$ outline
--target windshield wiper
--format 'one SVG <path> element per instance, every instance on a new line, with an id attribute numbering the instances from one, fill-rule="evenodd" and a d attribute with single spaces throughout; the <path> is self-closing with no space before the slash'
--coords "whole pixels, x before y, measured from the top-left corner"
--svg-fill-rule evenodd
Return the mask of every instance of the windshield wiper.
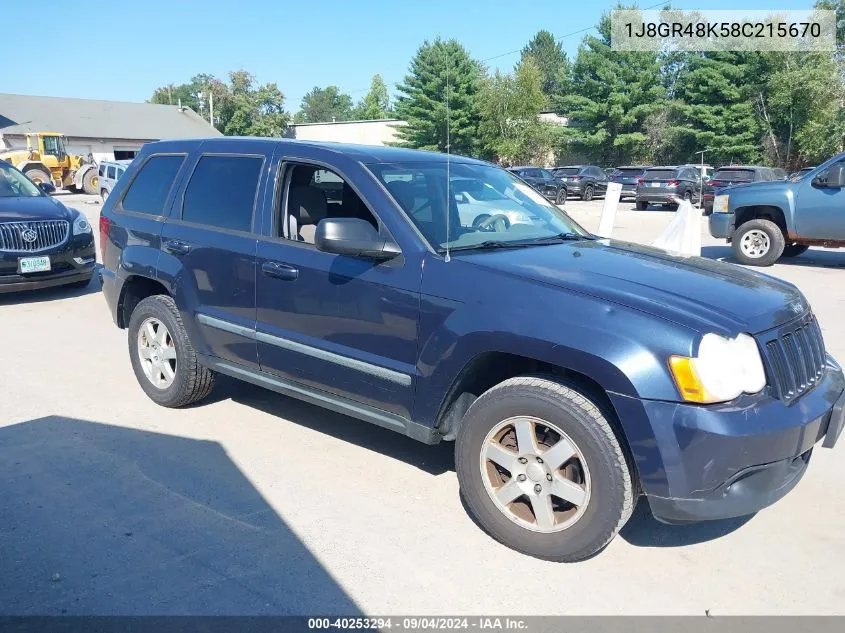
<path id="1" fill-rule="evenodd" d="M 489 240 L 476 244 L 456 246 L 449 249 L 450 251 L 475 250 L 490 250 L 502 248 L 521 248 L 542 245 L 554 244 L 566 241 L 572 241 L 591 240 L 596 239 L 592 236 L 588 236 L 570 232 L 566 232 L 548 236 L 535 238 L 527 240 L 516 240 L 512 241 L 500 240 Z M 445 253 L 445 248 L 439 250 Z"/>
<path id="2" fill-rule="evenodd" d="M 551 244 L 566 241 L 573 241 L 592 240 L 597 239 L 591 235 L 584 235 L 572 232 L 564 232 L 554 235 L 536 238 L 528 242 L 524 242 L 527 244 Z"/>
<path id="3" fill-rule="evenodd" d="M 534 245 L 532 242 L 516 241 L 488 240 L 477 244 L 456 246 L 449 249 L 451 252 L 465 250 L 489 250 L 501 248 L 516 248 Z M 445 252 L 445 248 L 440 250 Z"/>

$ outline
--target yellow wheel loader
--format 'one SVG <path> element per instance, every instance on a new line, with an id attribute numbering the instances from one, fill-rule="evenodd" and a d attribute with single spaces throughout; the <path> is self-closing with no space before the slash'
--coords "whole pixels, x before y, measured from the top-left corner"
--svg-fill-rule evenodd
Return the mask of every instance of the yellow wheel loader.
<path id="1" fill-rule="evenodd" d="M 83 191 L 87 194 L 99 194 L 97 165 L 80 155 L 71 155 L 67 153 L 65 139 L 63 135 L 57 133 L 39 132 L 26 134 L 27 149 L 12 149 L 0 153 L 0 158 L 9 162 L 25 174 L 36 184 L 44 182 L 52 183 L 55 187 L 67 189 L 71 191 Z"/>

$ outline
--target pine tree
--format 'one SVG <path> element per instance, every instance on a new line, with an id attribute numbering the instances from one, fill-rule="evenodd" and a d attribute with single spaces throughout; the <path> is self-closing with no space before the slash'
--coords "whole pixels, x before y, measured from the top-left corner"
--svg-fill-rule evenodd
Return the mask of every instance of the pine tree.
<path id="1" fill-rule="evenodd" d="M 535 61 L 540 71 L 542 79 L 542 91 L 549 98 L 563 94 L 568 78 L 570 64 L 560 43 L 556 41 L 552 33 L 546 30 L 540 30 L 522 50 L 521 55 L 521 63 L 530 56 Z"/>
<path id="2" fill-rule="evenodd" d="M 661 108 L 666 92 L 661 82 L 660 66 L 656 52 L 618 52 L 610 49 L 610 17 L 605 13 L 597 28 L 600 34 L 586 36 L 579 49 L 573 69 L 569 94 L 554 100 L 556 111 L 568 117 L 570 128 L 566 130 L 570 143 L 593 160 L 606 165 L 618 165 L 646 157 L 648 153 L 644 123 L 649 116 Z"/>
<path id="3" fill-rule="evenodd" d="M 398 144 L 407 147 L 445 152 L 447 148 L 447 77 L 449 86 L 448 95 L 450 152 L 466 155 L 478 155 L 481 149 L 478 133 L 479 115 L 478 94 L 483 74 L 479 63 L 472 59 L 464 47 L 455 39 L 444 41 L 438 38 L 433 42 L 425 41 L 420 47 L 410 64 L 409 73 L 397 88 L 400 94 L 396 101 L 395 116 L 407 123 L 397 127 Z"/>
<path id="4" fill-rule="evenodd" d="M 390 108 L 388 91 L 383 79 L 379 73 L 372 76 L 370 90 L 356 106 L 352 113 L 353 119 L 360 120 L 374 120 L 387 118 L 391 115 Z"/>

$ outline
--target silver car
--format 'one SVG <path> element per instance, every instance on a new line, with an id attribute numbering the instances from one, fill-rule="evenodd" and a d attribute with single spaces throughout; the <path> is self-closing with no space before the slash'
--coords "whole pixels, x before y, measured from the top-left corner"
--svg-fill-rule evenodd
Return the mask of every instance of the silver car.
<path id="1" fill-rule="evenodd" d="M 508 224 L 534 224 L 534 219 L 519 202 L 488 184 L 479 180 L 469 179 L 452 179 L 451 184 L 458 208 L 461 225 L 465 227 L 478 228 L 486 221 L 492 218 L 504 216 Z"/>
<path id="2" fill-rule="evenodd" d="M 98 171 L 100 195 L 103 202 L 105 202 L 119 178 L 122 176 L 126 169 L 132 161 L 130 160 L 119 160 L 115 161 L 102 161 L 99 165 Z"/>

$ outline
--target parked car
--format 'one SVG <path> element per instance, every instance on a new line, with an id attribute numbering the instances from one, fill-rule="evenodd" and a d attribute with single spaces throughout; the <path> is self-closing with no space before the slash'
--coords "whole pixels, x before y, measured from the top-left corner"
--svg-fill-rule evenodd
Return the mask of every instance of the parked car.
<path id="1" fill-rule="evenodd" d="M 828 247 L 845 247 L 845 223 L 842 216 L 845 209 L 845 154 L 839 154 L 799 179 L 741 184 L 721 189 L 717 192 L 709 222 L 710 234 L 731 242 L 736 259 L 743 264 L 768 267 L 782 257 L 797 257 L 813 245 Z"/>
<path id="2" fill-rule="evenodd" d="M 532 215 L 515 198 L 513 189 L 502 191 L 498 190 L 487 183 L 471 178 L 451 178 L 451 190 L 456 202 L 461 223 L 465 227 L 482 227 L 493 218 L 502 218 L 507 225 L 520 223 L 527 224 L 533 223 L 536 217 Z"/>
<path id="3" fill-rule="evenodd" d="M 457 477 L 466 507 L 489 534 L 512 549 L 549 560 L 576 562 L 599 552 L 628 520 L 641 492 L 660 521 L 683 522 L 751 514 L 785 496 L 802 478 L 815 445 L 834 446 L 845 421 L 845 376 L 829 354 L 809 304 L 794 285 L 738 267 L 700 258 L 680 259 L 653 248 L 597 239 L 511 173 L 479 160 L 414 150 L 270 139 L 220 137 L 206 140 L 174 140 L 146 144 L 103 206 L 100 224 L 103 294 L 116 325 L 128 329 L 130 362 L 143 391 L 160 406 L 181 407 L 201 400 L 212 391 L 216 374 L 224 374 L 388 428 L 428 444 L 454 440 Z M 462 227 L 446 186 L 448 177 L 473 180 L 511 195 L 537 221 L 529 225 L 491 222 L 483 230 Z M 331 209 L 315 181 L 322 171 L 343 180 L 342 202 Z"/>
<path id="4" fill-rule="evenodd" d="M 101 198 L 103 202 L 108 198 L 115 184 L 125 171 L 127 166 L 133 161 L 129 160 L 119 160 L 117 161 L 103 161 L 99 164 L 98 171 L 98 181 Z"/>
<path id="5" fill-rule="evenodd" d="M 36 185 L 8 162 L 0 160 L 0 293 L 29 290 L 64 285 L 85 287 L 92 279 L 95 262 L 95 250 L 92 228 L 82 214 L 66 207 L 59 201 L 47 194 L 56 191 L 53 184 L 46 182 Z"/>
<path id="6" fill-rule="evenodd" d="M 786 180 L 788 176 L 785 170 L 781 168 L 772 168 L 773 180 Z"/>
<path id="7" fill-rule="evenodd" d="M 700 179 L 699 168 L 695 166 L 661 166 L 663 167 L 649 167 L 638 180 L 635 195 L 636 208 L 640 210 L 646 210 L 650 204 L 659 204 L 671 208 L 677 208 L 677 199 L 696 201 L 699 196 Z"/>
<path id="8" fill-rule="evenodd" d="M 703 201 L 704 215 L 712 214 L 713 201 L 718 189 L 732 185 L 756 182 L 768 182 L 776 179 L 771 168 L 760 166 L 733 165 L 719 168 L 704 188 Z"/>
<path id="9" fill-rule="evenodd" d="M 513 167 L 508 170 L 515 174 L 533 187 L 549 200 L 553 201 L 557 204 L 564 204 L 567 197 L 567 184 L 555 178 L 552 173 L 545 169 L 536 167 L 526 166 L 520 167 Z"/>
<path id="10" fill-rule="evenodd" d="M 797 171 L 790 174 L 788 179 L 792 180 L 800 178 L 807 174 L 816 169 L 815 165 L 810 167 L 805 167 Z"/>
<path id="11" fill-rule="evenodd" d="M 565 184 L 569 195 L 579 196 L 581 200 L 589 201 L 595 196 L 602 196 L 606 194 L 608 179 L 607 174 L 599 167 L 590 165 L 560 166 L 553 171 L 554 177 Z"/>
<path id="12" fill-rule="evenodd" d="M 603 169 L 603 170 L 608 178 L 608 179 L 616 172 L 617 168 L 615 167 L 607 167 Z"/>
<path id="13" fill-rule="evenodd" d="M 612 176 L 609 178 L 610 182 L 616 182 L 622 185 L 620 200 L 636 197 L 636 190 L 638 181 L 642 178 L 649 166 L 640 166 L 634 165 L 632 166 L 621 166 L 616 168 Z"/>

